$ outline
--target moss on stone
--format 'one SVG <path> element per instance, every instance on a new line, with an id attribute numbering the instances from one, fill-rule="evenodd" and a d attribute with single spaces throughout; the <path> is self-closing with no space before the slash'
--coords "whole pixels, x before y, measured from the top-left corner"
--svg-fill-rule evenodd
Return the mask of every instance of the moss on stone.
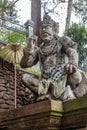
<path id="1" fill-rule="evenodd" d="M 57 100 L 58 101 L 52 100 L 51 101 L 51 109 L 52 111 L 63 112 L 62 102 Z"/>
<path id="2" fill-rule="evenodd" d="M 87 96 L 85 96 L 72 100 L 64 102 L 63 103 L 63 108 L 64 112 L 67 112 L 75 110 L 87 109 Z"/>

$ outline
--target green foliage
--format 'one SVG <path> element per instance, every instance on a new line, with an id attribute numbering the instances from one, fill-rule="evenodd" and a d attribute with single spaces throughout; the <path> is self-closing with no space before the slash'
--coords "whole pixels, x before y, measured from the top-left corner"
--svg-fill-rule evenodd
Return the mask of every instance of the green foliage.
<path id="1" fill-rule="evenodd" d="M 9 0 L 0 0 L 0 8 L 5 7 L 6 8 L 8 1 Z"/>
<path id="2" fill-rule="evenodd" d="M 17 32 L 10 31 L 6 29 L 0 28 L 0 39 L 7 42 L 12 43 L 24 43 L 26 40 L 26 36 Z"/>
<path id="3" fill-rule="evenodd" d="M 86 66 L 87 62 L 87 57 L 86 59 L 87 55 L 87 30 L 84 25 L 79 25 L 75 23 L 73 23 L 71 27 L 70 27 L 68 31 L 68 35 L 73 41 L 77 42 L 79 54 L 79 63 L 81 67 L 86 67 L 87 65 Z"/>
<path id="4" fill-rule="evenodd" d="M 26 36 L 17 32 L 10 32 L 5 38 L 7 42 L 8 40 L 9 44 L 10 42 L 14 43 L 19 42 L 17 43 L 21 43 L 25 42 L 26 38 Z"/>
<path id="5" fill-rule="evenodd" d="M 85 73 L 85 74 L 87 78 L 87 73 Z"/>

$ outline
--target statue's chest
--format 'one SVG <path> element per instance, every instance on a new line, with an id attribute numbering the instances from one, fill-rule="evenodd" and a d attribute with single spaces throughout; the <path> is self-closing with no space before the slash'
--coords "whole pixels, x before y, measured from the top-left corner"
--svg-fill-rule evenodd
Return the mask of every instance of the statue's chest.
<path id="1" fill-rule="evenodd" d="M 40 58 L 43 65 L 47 66 L 51 66 L 55 65 L 60 64 L 61 60 L 61 46 L 57 47 L 59 46 L 55 46 L 53 50 L 49 51 L 47 49 L 47 53 L 46 50 L 44 54 L 42 49 L 41 53 L 40 51 Z M 52 48 L 51 47 L 51 49 L 52 49 Z"/>
<path id="2" fill-rule="evenodd" d="M 59 43 L 59 45 L 56 43 L 52 45 L 47 45 L 40 48 L 40 55 L 43 57 L 52 56 L 50 55 L 59 54 L 61 51 L 61 45 Z"/>

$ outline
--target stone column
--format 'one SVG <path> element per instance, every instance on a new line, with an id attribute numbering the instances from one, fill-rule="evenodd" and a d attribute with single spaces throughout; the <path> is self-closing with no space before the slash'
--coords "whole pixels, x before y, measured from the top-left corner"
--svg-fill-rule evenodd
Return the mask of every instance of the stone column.
<path id="1" fill-rule="evenodd" d="M 25 24 L 24 23 L 26 30 L 26 42 L 27 40 L 27 39 L 33 35 L 34 33 L 34 22 L 30 20 L 27 20 Z"/>
<path id="2" fill-rule="evenodd" d="M 41 20 L 41 0 L 31 0 L 31 20 L 34 21 L 35 24 L 34 29 L 34 34 L 38 36 L 39 32 L 38 34 L 38 30 L 39 24 Z"/>

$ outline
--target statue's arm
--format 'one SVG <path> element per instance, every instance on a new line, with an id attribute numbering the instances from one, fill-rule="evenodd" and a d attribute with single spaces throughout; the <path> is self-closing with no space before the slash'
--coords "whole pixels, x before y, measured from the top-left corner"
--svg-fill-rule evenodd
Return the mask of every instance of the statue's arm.
<path id="1" fill-rule="evenodd" d="M 68 58 L 68 63 L 71 64 L 78 66 L 78 57 L 77 48 L 77 44 L 70 39 L 69 37 L 65 36 L 64 36 L 60 39 L 61 41 L 61 45 L 62 43 L 63 50 L 65 54 Z"/>
<path id="2" fill-rule="evenodd" d="M 39 55 L 38 57 L 39 51 L 39 47 L 36 46 L 37 38 L 36 36 L 33 36 L 29 38 L 29 43 L 28 41 L 27 48 L 26 46 L 23 50 L 23 56 L 21 60 L 20 65 L 23 69 L 24 68 L 30 67 L 34 65 L 38 62 L 39 58 L 38 59 Z"/>
<path id="3" fill-rule="evenodd" d="M 69 82 L 71 82 L 73 86 L 79 84 L 82 80 L 82 75 L 78 68 L 78 57 L 77 46 L 75 42 L 74 42 L 69 38 L 64 36 L 62 39 L 62 43 L 64 52 L 67 57 L 68 57 L 68 61 L 66 65 L 65 63 L 65 71 L 68 75 L 69 79 L 68 78 Z"/>
<path id="4" fill-rule="evenodd" d="M 24 48 L 23 52 L 24 54 L 21 60 L 20 65 L 23 69 L 24 68 L 30 67 L 34 65 L 38 62 L 38 48 L 36 48 L 32 51 L 30 51 L 27 47 L 25 48 Z"/>
<path id="5" fill-rule="evenodd" d="M 68 58 L 68 63 L 73 65 L 78 66 L 78 54 L 76 49 L 69 47 L 68 47 L 65 52 L 66 52 L 66 54 Z"/>

